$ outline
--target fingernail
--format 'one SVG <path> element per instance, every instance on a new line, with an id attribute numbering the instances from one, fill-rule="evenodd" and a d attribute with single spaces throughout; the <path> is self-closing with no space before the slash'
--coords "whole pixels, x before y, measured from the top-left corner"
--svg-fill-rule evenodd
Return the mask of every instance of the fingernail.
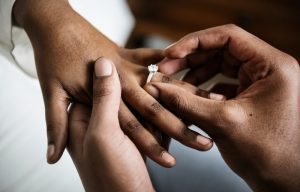
<path id="1" fill-rule="evenodd" d="M 47 152 L 47 159 L 48 163 L 51 163 L 51 159 L 53 158 L 55 151 L 55 146 L 53 144 L 49 144 L 51 145 L 48 145 Z"/>
<path id="2" fill-rule="evenodd" d="M 171 156 L 168 152 L 163 152 L 162 155 L 162 159 L 167 163 L 170 165 L 174 165 L 175 163 L 175 158 Z"/>
<path id="3" fill-rule="evenodd" d="M 209 98 L 214 100 L 223 101 L 221 100 L 226 100 L 226 97 L 224 95 L 212 93 L 209 93 Z"/>
<path id="4" fill-rule="evenodd" d="M 101 77 L 110 76 L 112 73 L 112 61 L 107 59 L 101 58 L 97 60 L 95 64 L 95 73 L 96 77 Z"/>
<path id="5" fill-rule="evenodd" d="M 158 99 L 159 97 L 159 92 L 157 88 L 152 85 L 147 85 L 146 88 L 146 90 L 153 98 Z"/>
<path id="6" fill-rule="evenodd" d="M 201 146 L 205 146 L 211 143 L 212 141 L 209 139 L 205 137 L 198 135 L 196 138 L 197 143 L 201 145 Z"/>

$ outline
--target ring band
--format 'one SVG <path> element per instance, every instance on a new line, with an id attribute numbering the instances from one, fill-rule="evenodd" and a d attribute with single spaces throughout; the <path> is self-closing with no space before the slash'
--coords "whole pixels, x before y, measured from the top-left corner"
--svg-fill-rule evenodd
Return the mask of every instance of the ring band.
<path id="1" fill-rule="evenodd" d="M 152 79 L 154 75 L 158 70 L 158 66 L 156 64 L 152 64 L 148 66 L 148 68 L 149 74 L 147 79 L 146 84 L 150 82 Z"/>

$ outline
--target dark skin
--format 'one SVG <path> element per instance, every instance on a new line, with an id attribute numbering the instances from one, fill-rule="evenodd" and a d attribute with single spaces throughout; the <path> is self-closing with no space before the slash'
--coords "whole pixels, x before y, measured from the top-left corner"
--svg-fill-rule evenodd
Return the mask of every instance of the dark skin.
<path id="1" fill-rule="evenodd" d="M 157 50 L 142 49 L 136 50 L 127 50 L 119 47 L 98 31 L 78 14 L 74 11 L 66 0 L 17 0 L 14 6 L 14 14 L 16 22 L 25 29 L 33 45 L 38 75 L 44 99 L 46 115 L 48 142 L 47 158 L 49 163 L 56 163 L 62 155 L 67 142 L 68 122 L 67 108 L 71 102 L 81 103 L 91 106 L 92 90 L 93 64 L 99 57 L 105 57 L 112 60 L 115 64 L 121 80 L 122 98 L 119 113 L 120 124 L 122 129 L 137 146 L 140 151 L 158 163 L 166 167 L 175 166 L 175 158 L 166 158 L 166 154 L 170 155 L 167 151 L 168 137 L 157 131 L 158 130 L 178 140 L 185 145 L 200 150 L 207 150 L 211 148 L 212 141 L 188 129 L 186 125 L 162 106 L 142 88 L 148 75 L 146 66 L 152 63 L 156 63 L 163 58 L 162 52 Z M 197 89 L 191 85 L 173 80 L 160 74 L 158 80 L 169 79 L 168 83 L 179 85 L 195 92 Z M 97 93 L 103 95 L 107 94 L 106 88 Z M 141 120 L 137 118 L 134 114 L 140 116 Z M 166 118 L 174 124 L 166 122 Z M 150 126 L 145 126 L 144 121 Z M 165 138 L 163 142 L 161 138 Z"/>
<path id="2" fill-rule="evenodd" d="M 140 153 L 135 144 L 127 136 L 120 127 L 118 112 L 120 105 L 120 99 L 121 91 L 119 79 L 116 69 L 112 61 L 105 58 L 101 58 L 96 61 L 95 66 L 95 71 L 93 85 L 93 104 L 92 109 L 82 104 L 76 103 L 72 105 L 69 111 L 69 136 L 67 148 L 81 178 L 85 190 L 89 192 L 98 191 L 122 191 L 126 192 L 155 191 L 152 185 L 146 166 Z M 96 94 L 103 89 L 107 89 L 107 94 Z M 111 74 L 107 74 L 109 65 L 112 66 Z M 187 90 L 195 94 L 191 85 Z M 161 78 L 159 73 L 154 77 L 157 79 Z M 200 93 L 210 95 L 212 94 L 205 92 Z M 225 98 L 219 95 L 218 98 Z"/>
<path id="3" fill-rule="evenodd" d="M 45 102 L 49 144 L 48 163 L 54 163 L 59 159 L 66 145 L 68 124 L 67 107 L 71 101 L 90 104 L 92 88 L 92 64 L 98 58 L 104 56 L 114 61 L 121 78 L 123 95 L 119 113 L 120 125 L 141 151 L 159 163 L 167 167 L 173 166 L 175 162 L 172 158 L 163 159 L 167 152 L 141 123 L 134 116 L 127 107 L 130 106 L 144 118 L 167 134 L 179 140 L 186 145 L 201 150 L 208 150 L 213 142 L 204 138 L 189 130 L 185 124 L 159 104 L 154 98 L 158 99 L 184 120 L 199 126 L 209 133 L 216 142 L 224 158 L 230 167 L 243 178 L 254 190 L 261 191 L 283 190 L 288 191 L 299 191 L 300 155 L 298 150 L 300 145 L 299 121 L 300 117 L 299 70 L 299 64 L 291 57 L 281 52 L 242 30 L 232 25 L 193 34 L 165 52 L 166 56 L 172 59 L 176 59 L 175 65 L 161 64 L 163 72 L 171 73 L 189 66 L 197 69 L 198 73 L 192 72 L 187 76 L 186 80 L 192 83 L 200 83 L 220 71 L 230 76 L 237 76 L 240 80 L 240 85 L 237 97 L 227 101 L 214 101 L 201 98 L 181 89 L 177 85 L 185 86 L 178 82 L 172 80 L 167 84 L 156 83 L 154 88 L 157 92 L 148 90 L 154 97 L 147 95 L 141 88 L 145 81 L 146 75 L 146 69 L 136 64 L 145 65 L 159 61 L 162 55 L 157 52 L 141 50 L 135 53 L 118 47 L 99 32 L 75 12 L 71 8 L 67 1 L 59 0 L 48 1 L 44 0 L 17 0 L 14 9 L 14 15 L 18 24 L 25 29 L 34 47 L 37 69 Z M 99 90 L 98 95 L 106 95 L 108 89 Z M 165 118 L 172 120 L 173 124 L 166 123 Z M 132 124 L 135 131 L 127 131 L 132 129 Z M 205 74 L 200 76 L 199 72 Z M 200 49 L 201 53 L 197 54 Z"/>
<path id="4" fill-rule="evenodd" d="M 121 92 L 120 83 L 116 69 L 113 63 L 109 60 L 102 58 L 96 61 L 93 88 L 94 90 L 92 112 L 88 106 L 76 103 L 72 105 L 69 114 L 69 131 L 68 150 L 80 176 L 85 190 L 89 192 L 106 191 L 122 191 L 126 192 L 139 191 L 154 191 L 146 166 L 139 151 L 132 141 L 124 134 L 120 127 L 118 116 L 119 105 L 120 107 Z M 94 94 L 103 89 L 109 90 L 105 95 Z M 105 75 L 102 74 L 106 71 Z"/>
<path id="5" fill-rule="evenodd" d="M 298 192 L 300 188 L 300 119 L 300 70 L 299 65 L 295 59 L 271 46 L 240 28 L 233 25 L 227 25 L 201 31 L 188 35 L 169 48 L 165 52 L 168 59 L 160 64 L 165 72 L 170 73 L 189 67 L 203 74 L 213 71 L 206 71 L 207 65 L 216 65 L 214 72 L 228 74 L 239 77 L 240 84 L 238 94 L 232 99 L 226 100 L 218 94 L 213 97 L 224 99 L 214 100 L 201 97 L 174 84 L 159 82 L 153 82 L 144 86 L 147 91 L 181 119 L 190 122 L 206 131 L 214 140 L 228 166 L 245 180 L 254 191 L 285 191 Z M 94 89 L 101 89 L 105 83 L 111 93 L 101 98 L 96 94 L 93 110 L 105 110 L 105 113 L 95 113 L 89 119 L 89 109 L 82 113 L 84 106 L 75 105 L 70 112 L 70 136 L 69 151 L 81 177 L 87 192 L 102 189 L 106 191 L 154 191 L 140 155 L 132 144 L 120 150 L 106 135 L 114 133 L 121 136 L 114 139 L 130 144 L 119 127 L 117 116 L 110 111 L 117 110 L 120 91 L 120 86 L 116 75 L 107 78 L 103 81 L 96 81 Z M 189 73 L 191 79 L 197 79 L 197 73 Z M 208 50 L 215 51 L 216 55 L 206 55 Z M 95 128 L 102 134 L 90 134 Z M 101 101 L 105 104 L 106 110 L 98 105 Z M 229 54 L 234 58 L 221 57 Z M 191 60 L 196 54 L 198 60 Z M 139 169 L 134 166 L 131 162 L 135 162 Z M 216 62 L 211 62 L 213 58 L 217 58 Z M 201 95 L 213 95 L 208 92 Z M 107 174 L 98 174 L 103 170 Z M 115 158 L 118 153 L 120 158 Z M 229 66 L 225 70 L 223 66 Z M 107 167 L 111 171 L 106 171 Z M 97 71 L 97 62 L 95 71 Z"/>
<path id="6" fill-rule="evenodd" d="M 187 92 L 180 87 L 163 83 L 156 83 L 146 86 L 147 91 L 180 118 L 198 126 L 211 136 L 229 167 L 245 180 L 254 191 L 299 191 L 300 186 L 300 70 L 298 62 L 292 57 L 278 50 L 240 28 L 233 25 L 225 25 L 189 34 L 172 46 L 165 50 L 165 55 L 169 58 L 160 64 L 161 71 L 170 74 L 188 67 L 193 68 L 185 79 L 190 82 L 196 84 L 218 73 L 222 73 L 231 77 L 237 77 L 240 83 L 237 94 L 233 99 L 222 101 L 214 101 L 199 97 Z"/>

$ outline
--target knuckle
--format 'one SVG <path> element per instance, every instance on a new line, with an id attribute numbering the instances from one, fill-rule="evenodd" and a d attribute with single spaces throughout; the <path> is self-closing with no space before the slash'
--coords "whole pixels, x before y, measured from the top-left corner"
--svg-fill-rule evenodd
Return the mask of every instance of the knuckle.
<path id="1" fill-rule="evenodd" d="M 188 136 L 189 134 L 189 129 L 186 127 L 181 127 L 180 130 L 180 135 L 184 137 Z"/>
<path id="2" fill-rule="evenodd" d="M 47 129 L 48 143 L 54 143 L 56 139 L 56 136 L 60 134 L 59 133 L 62 129 L 63 131 L 64 126 L 63 128 L 64 125 L 61 123 L 47 123 Z"/>
<path id="3" fill-rule="evenodd" d="M 161 80 L 161 82 L 166 83 L 171 83 L 172 81 L 173 80 L 169 77 L 165 75 L 162 75 Z"/>
<path id="4" fill-rule="evenodd" d="M 55 101 L 56 102 L 67 103 L 65 104 L 69 103 L 69 99 L 68 95 L 65 90 L 61 89 L 58 89 L 54 91 L 47 90 L 43 90 L 43 96 L 45 97 L 45 101 L 47 105 L 51 105 L 51 103 Z"/>
<path id="5" fill-rule="evenodd" d="M 195 146 L 196 139 L 198 134 L 192 130 L 185 126 L 184 128 L 183 126 L 178 130 L 177 135 L 173 135 L 173 138 L 177 140 L 179 142 L 189 147 L 190 147 L 194 148 Z M 198 149 L 198 146 L 197 147 Z"/>
<path id="6" fill-rule="evenodd" d="M 219 119 L 220 122 L 223 122 L 223 126 L 226 127 L 230 127 L 232 128 L 239 127 L 243 124 L 244 124 L 246 120 L 246 116 L 244 111 L 239 105 L 239 104 L 231 102 L 229 102 L 224 105 L 224 106 L 220 111 L 218 114 L 220 115 L 218 119 Z"/>
<path id="7" fill-rule="evenodd" d="M 131 133 L 135 132 L 140 129 L 142 128 L 142 126 L 138 121 L 133 119 L 134 120 L 131 120 L 124 124 L 124 126 L 122 127 L 126 133 Z"/>
<path id="8" fill-rule="evenodd" d="M 102 87 L 99 89 L 95 89 L 93 92 L 93 102 L 94 104 L 98 104 L 99 103 L 101 98 L 105 96 L 111 95 L 112 94 L 112 90 L 109 87 L 105 86 L 103 87 Z"/>
<path id="9" fill-rule="evenodd" d="M 188 104 L 186 100 L 187 99 L 185 99 L 178 94 L 173 94 L 170 98 L 170 103 L 175 110 L 182 113 L 183 112 L 185 112 L 187 108 Z"/>
<path id="10" fill-rule="evenodd" d="M 293 57 L 290 55 L 279 50 L 274 50 L 271 58 L 269 58 L 269 62 L 265 65 L 270 68 L 269 63 L 271 63 L 273 70 L 278 76 L 279 77 L 275 80 L 283 84 L 286 85 L 281 87 L 283 88 L 286 86 L 294 86 L 298 81 L 298 75 L 300 71 L 299 64 L 297 60 Z"/>
<path id="11" fill-rule="evenodd" d="M 293 57 L 289 55 L 290 61 L 290 63 L 294 66 L 300 67 L 299 66 L 299 64 L 297 60 Z"/>
<path id="12" fill-rule="evenodd" d="M 64 125 L 63 124 L 58 122 L 59 123 L 47 123 L 47 132 L 55 132 L 60 129 L 62 129 L 60 128 Z"/>
<path id="13" fill-rule="evenodd" d="M 242 29 L 236 25 L 232 23 L 224 25 L 224 27 L 231 31 L 234 31 Z"/>
<path id="14" fill-rule="evenodd" d="M 126 99 L 131 99 L 138 100 L 142 99 L 142 95 L 139 90 L 135 89 L 137 88 L 133 88 L 129 86 L 128 87 L 124 87 L 122 90 L 122 96 Z"/>
<path id="15" fill-rule="evenodd" d="M 189 141 L 192 134 L 191 130 L 189 128 L 185 127 L 181 127 L 180 130 L 180 131 L 179 135 L 177 139 L 179 142 L 182 142 L 187 139 L 184 138 L 188 138 L 188 142 Z"/>
<path id="16" fill-rule="evenodd" d="M 294 73 L 299 71 L 299 64 L 295 58 L 289 55 L 284 53 L 283 59 L 284 59 L 283 63 L 286 64 L 287 67 L 280 67 L 283 69 L 287 69 L 287 77 L 290 73 Z"/>
<path id="17" fill-rule="evenodd" d="M 191 146 L 191 143 L 193 143 L 198 134 L 192 130 L 185 126 L 183 126 L 180 128 L 180 132 L 177 138 L 178 141 L 185 144 L 186 145 Z"/>
<path id="18" fill-rule="evenodd" d="M 146 110 L 146 114 L 151 117 L 155 117 L 160 116 L 158 115 L 164 111 L 164 110 L 163 106 L 157 102 L 152 103 L 149 107 L 148 105 L 145 109 Z"/>
<path id="19" fill-rule="evenodd" d="M 163 148 L 157 143 L 153 143 L 149 145 L 149 149 L 148 149 L 150 154 L 156 155 L 158 156 L 162 156 L 163 152 L 165 151 L 164 148 Z"/>

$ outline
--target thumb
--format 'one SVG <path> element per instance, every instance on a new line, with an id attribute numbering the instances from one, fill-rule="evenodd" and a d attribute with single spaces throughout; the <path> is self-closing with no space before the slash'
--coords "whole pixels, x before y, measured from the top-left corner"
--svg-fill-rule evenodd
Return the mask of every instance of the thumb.
<path id="1" fill-rule="evenodd" d="M 101 58 L 96 61 L 95 66 L 95 75 L 93 85 L 93 107 L 91 117 L 91 123 L 88 131 L 91 130 L 100 128 L 102 133 L 106 130 L 110 132 L 113 127 L 120 127 L 118 126 L 113 126 L 118 124 L 118 114 L 120 102 L 121 94 L 121 89 L 118 75 L 115 67 L 111 60 Z"/>
<path id="2" fill-rule="evenodd" d="M 224 107 L 224 101 L 216 100 L 200 97 L 184 90 L 177 86 L 164 83 L 159 83 L 155 82 L 150 84 L 145 87 L 146 91 L 156 99 L 159 101 L 179 117 L 185 121 L 193 124 L 197 126 L 202 129 L 211 136 L 214 136 L 216 132 L 223 132 L 224 130 L 222 129 L 224 124 L 228 121 L 222 117 L 224 117 L 223 109 Z"/>
<path id="3" fill-rule="evenodd" d="M 67 137 L 67 133 L 68 119 L 67 110 L 69 103 L 68 98 L 66 93 L 59 88 L 53 85 L 48 92 L 48 94 L 44 94 L 45 108 L 47 128 L 48 145 L 47 154 L 47 161 L 51 164 L 55 163 L 59 160 L 63 153 L 66 145 Z"/>

